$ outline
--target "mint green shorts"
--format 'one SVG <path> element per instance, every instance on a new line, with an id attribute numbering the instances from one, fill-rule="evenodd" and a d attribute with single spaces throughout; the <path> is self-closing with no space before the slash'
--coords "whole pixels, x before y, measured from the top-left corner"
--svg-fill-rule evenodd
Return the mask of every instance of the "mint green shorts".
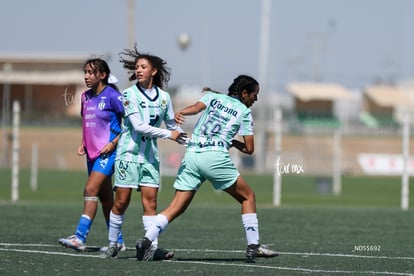
<path id="1" fill-rule="evenodd" d="M 228 152 L 217 151 L 195 152 L 191 152 L 187 151 L 180 166 L 177 178 L 174 184 L 174 188 L 178 190 L 198 190 L 202 183 L 206 180 L 210 181 L 216 190 L 223 190 L 233 185 L 240 174 L 232 161 Z"/>
<path id="2" fill-rule="evenodd" d="M 153 164 L 148 162 L 144 163 L 140 163 L 120 160 L 115 160 L 114 169 L 115 170 L 114 177 L 114 186 L 117 187 L 130 188 L 139 189 L 139 186 L 159 187 L 160 179 L 159 166 L 158 162 Z"/>

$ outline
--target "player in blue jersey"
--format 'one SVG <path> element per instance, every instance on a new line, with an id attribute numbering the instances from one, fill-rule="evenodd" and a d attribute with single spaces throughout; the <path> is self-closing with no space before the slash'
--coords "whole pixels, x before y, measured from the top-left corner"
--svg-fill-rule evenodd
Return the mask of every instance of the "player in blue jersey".
<path id="1" fill-rule="evenodd" d="M 141 201 L 143 209 L 142 222 L 145 230 L 152 224 L 156 215 L 157 197 L 160 181 L 159 161 L 157 139 L 159 138 L 175 140 L 184 136 L 181 129 L 174 120 L 174 113 L 171 99 L 168 93 L 163 90 L 169 81 L 170 73 L 164 60 L 151 54 L 140 54 L 136 47 L 131 50 L 126 50 L 121 53 L 121 64 L 132 73 L 130 79 L 138 82 L 123 92 L 123 99 L 125 111 L 124 129 L 119 140 L 115 165 L 115 176 L 114 185 L 116 189 L 116 195 L 115 202 L 110 214 L 109 244 L 106 257 L 111 258 L 116 257 L 118 252 L 116 245 L 117 238 L 124 221 L 124 214 L 129 205 L 133 189 L 141 191 Z M 158 241 L 154 240 L 151 250 L 154 259 L 170 259 L 174 254 L 158 247 Z M 166 129 L 160 127 L 162 122 L 165 122 Z"/>
<path id="2" fill-rule="evenodd" d="M 273 257 L 279 255 L 274 251 L 269 249 L 259 243 L 258 219 L 256 213 L 256 206 L 254 193 L 232 162 L 228 151 L 231 146 L 246 154 L 252 154 L 254 150 L 253 121 L 250 108 L 257 99 L 259 91 L 259 84 L 254 78 L 244 75 L 239 75 L 230 86 L 228 95 L 209 92 L 196 103 L 185 108 L 175 114 L 176 123 L 183 124 L 186 115 L 195 115 L 202 112 L 195 126 L 176 180 L 174 184 L 176 191 L 175 196 L 167 208 L 157 215 L 155 221 L 148 229 L 144 237 L 137 244 L 137 260 L 148 260 L 151 245 L 173 220 L 183 213 L 190 204 L 196 192 L 205 180 L 209 180 L 215 189 L 223 190 L 229 194 L 241 204 L 241 215 L 247 241 L 247 248 L 246 255 L 248 261 L 254 261 L 255 257 Z M 233 138 L 237 135 L 243 136 L 243 142 Z"/>
<path id="3" fill-rule="evenodd" d="M 97 211 L 98 199 L 101 203 L 104 216 L 109 228 L 109 214 L 114 202 L 111 177 L 114 171 L 113 167 L 116 153 L 116 148 L 121 130 L 121 125 L 124 109 L 122 102 L 122 97 L 115 85 L 108 83 L 110 75 L 110 70 L 108 64 L 104 60 L 97 58 L 85 61 L 84 70 L 85 84 L 89 89 L 81 95 L 82 137 L 82 142 L 78 149 L 77 153 L 81 156 L 86 155 L 88 174 L 89 176 L 84 189 L 84 208 L 74 235 L 67 238 L 61 238 L 58 240 L 60 244 L 78 251 L 83 251 L 86 247 L 85 242 Z M 125 245 L 121 233 L 117 240 L 119 250 L 125 250 Z"/>

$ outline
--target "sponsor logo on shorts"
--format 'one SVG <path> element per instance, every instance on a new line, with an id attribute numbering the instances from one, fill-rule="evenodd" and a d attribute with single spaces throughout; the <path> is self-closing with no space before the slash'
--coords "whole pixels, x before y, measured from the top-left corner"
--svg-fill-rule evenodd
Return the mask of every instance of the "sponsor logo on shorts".
<path id="1" fill-rule="evenodd" d="M 100 164 L 101 168 L 105 168 L 107 166 L 108 162 L 108 158 L 103 158 L 105 159 L 100 159 Z"/>

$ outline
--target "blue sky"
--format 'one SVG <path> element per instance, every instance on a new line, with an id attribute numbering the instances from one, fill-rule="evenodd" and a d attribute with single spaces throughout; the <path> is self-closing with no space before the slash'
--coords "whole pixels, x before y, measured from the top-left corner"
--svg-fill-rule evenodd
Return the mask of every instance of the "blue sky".
<path id="1" fill-rule="evenodd" d="M 270 91 L 282 91 L 291 80 L 310 81 L 317 79 L 328 82 L 336 82 L 351 88 L 358 88 L 376 81 L 397 81 L 414 77 L 414 19 L 414 0 L 271 0 L 268 75 L 268 82 L 264 86 Z M 225 90 L 236 75 L 243 73 L 258 78 L 259 64 L 260 30 L 261 0 L 136 0 L 135 5 L 135 35 L 139 50 L 164 57 L 172 71 L 170 87 L 183 83 L 200 86 L 210 86 L 219 90 Z M 69 1 L 49 0 L 3 0 L 0 12 L 0 31 L 1 35 L 0 54 L 17 53 L 50 54 L 71 53 L 109 55 L 112 71 L 121 81 L 121 87 L 126 85 L 126 73 L 118 62 L 118 53 L 128 45 L 127 30 L 127 0 L 73 0 Z M 177 38 L 180 33 L 188 33 L 191 38 L 191 45 L 184 52 L 178 47 Z"/>

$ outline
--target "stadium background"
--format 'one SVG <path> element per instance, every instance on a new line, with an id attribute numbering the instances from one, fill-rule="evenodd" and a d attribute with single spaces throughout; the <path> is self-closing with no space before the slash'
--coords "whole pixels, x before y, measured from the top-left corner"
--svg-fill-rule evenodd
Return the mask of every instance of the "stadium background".
<path id="1" fill-rule="evenodd" d="M 259 95 L 259 101 L 251 108 L 255 119 L 256 149 L 254 156 L 245 156 L 232 150 L 233 158 L 242 171 L 261 173 L 273 173 L 278 157 L 284 164 L 299 165 L 304 169 L 301 173 L 319 176 L 332 176 L 335 149 L 335 135 L 339 134 L 340 139 L 337 145 L 339 149 L 340 171 L 342 175 L 360 175 L 364 173 L 358 161 L 359 154 L 371 154 L 400 155 L 402 151 L 402 129 L 404 112 L 408 110 L 413 115 L 414 99 L 411 86 L 405 82 L 399 85 L 369 84 L 357 91 L 350 90 L 341 85 L 321 82 L 305 83 L 287 83 L 285 90 L 274 94 L 270 99 L 267 93 Z M 85 89 L 83 81 L 82 66 L 88 55 L 66 56 L 49 56 L 32 54 L 27 56 L 0 56 L 0 66 L 4 69 L 0 71 L 1 135 L 1 168 L 11 167 L 13 102 L 18 100 L 21 106 L 20 149 L 19 165 L 23 168 L 29 168 L 32 163 L 32 149 L 38 147 L 38 165 L 40 169 L 73 170 L 83 170 L 85 166 L 84 158 L 76 156 L 76 149 L 81 140 L 80 95 Z M 169 175 L 175 174 L 185 149 L 171 141 L 159 140 L 163 173 Z M 169 88 L 176 110 L 195 101 L 202 96 L 201 87 L 178 86 Z M 280 129 L 281 149 L 276 148 L 276 125 L 274 114 L 277 109 L 281 110 L 282 116 Z M 189 118 L 183 129 L 190 131 L 197 118 Z M 412 140 L 410 148 L 414 145 Z"/>

